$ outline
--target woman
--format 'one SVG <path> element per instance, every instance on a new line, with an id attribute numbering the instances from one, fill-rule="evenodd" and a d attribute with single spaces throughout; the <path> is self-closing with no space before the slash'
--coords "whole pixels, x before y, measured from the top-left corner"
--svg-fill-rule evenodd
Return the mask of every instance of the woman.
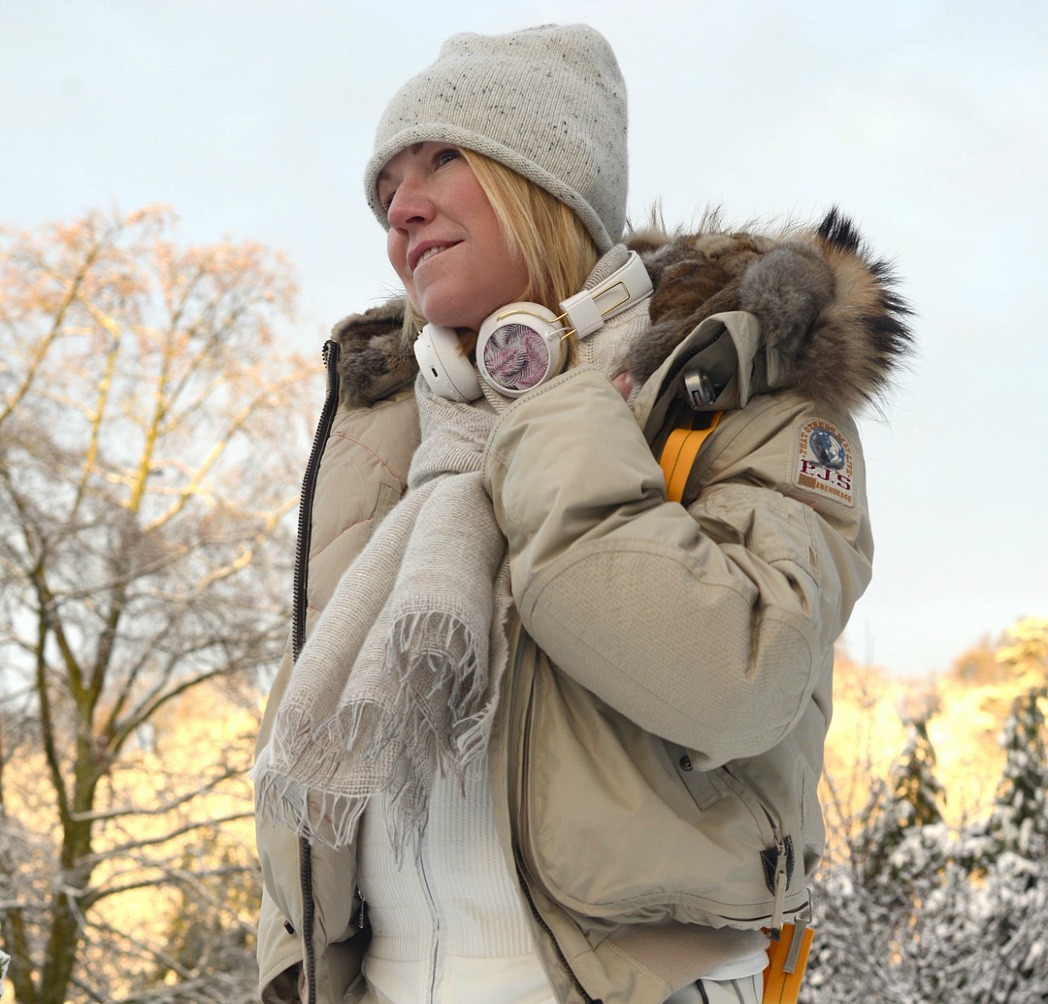
<path id="1" fill-rule="evenodd" d="M 329 344 L 329 399 L 305 482 L 296 632 L 265 713 L 256 768 L 259 849 L 266 881 L 258 945 L 263 999 L 473 1004 L 758 1002 L 770 935 L 807 916 L 806 882 L 823 847 L 816 788 L 830 709 L 833 645 L 869 578 L 872 547 L 854 410 L 881 393 L 909 338 L 887 268 L 867 260 L 849 223 L 832 214 L 817 228 L 784 235 L 643 233 L 625 244 L 626 92 L 607 41 L 587 26 L 548 26 L 501 36 L 458 35 L 394 97 L 381 122 L 364 184 L 407 298 L 342 321 Z M 697 460 L 680 451 L 681 426 L 701 431 Z"/>

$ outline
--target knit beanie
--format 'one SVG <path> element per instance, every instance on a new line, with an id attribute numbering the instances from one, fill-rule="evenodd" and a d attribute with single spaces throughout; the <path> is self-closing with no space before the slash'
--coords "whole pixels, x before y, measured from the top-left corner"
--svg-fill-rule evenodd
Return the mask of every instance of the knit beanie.
<path id="1" fill-rule="evenodd" d="M 616 58 L 604 36 L 587 25 L 548 25 L 502 35 L 456 34 L 444 44 L 435 63 L 407 83 L 392 99 L 377 128 L 374 152 L 366 168 L 365 189 L 369 206 L 387 230 L 386 214 L 378 200 L 377 179 L 384 165 L 402 149 L 422 141 L 444 141 L 472 150 L 501 163 L 534 182 L 575 211 L 602 254 L 618 241 L 624 229 L 627 182 L 627 102 L 625 86 Z"/>

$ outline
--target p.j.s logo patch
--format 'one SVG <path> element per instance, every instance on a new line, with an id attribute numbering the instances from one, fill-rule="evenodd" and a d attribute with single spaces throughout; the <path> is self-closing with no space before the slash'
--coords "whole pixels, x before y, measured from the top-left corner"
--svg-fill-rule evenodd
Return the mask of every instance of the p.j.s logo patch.
<path id="1" fill-rule="evenodd" d="M 800 429 L 794 478 L 795 485 L 799 488 L 833 500 L 850 508 L 853 504 L 853 456 L 848 440 L 835 426 L 824 420 L 817 419 L 806 422 Z"/>

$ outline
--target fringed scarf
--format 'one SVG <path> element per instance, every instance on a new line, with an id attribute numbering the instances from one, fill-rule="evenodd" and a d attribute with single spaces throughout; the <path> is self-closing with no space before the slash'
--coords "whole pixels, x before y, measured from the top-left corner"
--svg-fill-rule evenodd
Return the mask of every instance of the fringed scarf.
<path id="1" fill-rule="evenodd" d="M 257 811 L 312 840 L 338 849 L 354 840 L 362 813 L 373 796 L 384 792 L 389 836 L 398 855 L 424 831 L 430 790 L 437 771 L 458 777 L 486 754 L 507 654 L 504 626 L 511 599 L 505 542 L 482 482 L 481 457 L 496 415 L 489 401 L 465 405 L 441 399 L 420 379 L 416 382 L 422 437 L 408 473 L 408 490 L 340 580 L 300 656 L 278 712 L 271 739 L 254 767 Z"/>
<path id="2" fill-rule="evenodd" d="M 485 759 L 509 649 L 505 628 L 512 601 L 506 544 L 482 481 L 482 455 L 498 413 L 511 403 L 484 384 L 484 398 L 468 405 L 436 397 L 420 375 L 415 384 L 422 438 L 408 473 L 408 490 L 342 577 L 300 655 L 276 717 L 271 737 L 253 769 L 258 814 L 284 824 L 309 840 L 337 848 L 353 843 L 363 811 L 372 797 L 382 792 L 388 832 L 398 857 L 410 841 L 418 849 L 436 771 L 458 778 Z M 643 302 L 613 320 L 580 344 L 577 363 L 613 373 L 629 344 L 648 328 L 647 306 Z M 590 289 L 626 261 L 627 250 L 620 244 L 604 255 L 585 284 Z"/>

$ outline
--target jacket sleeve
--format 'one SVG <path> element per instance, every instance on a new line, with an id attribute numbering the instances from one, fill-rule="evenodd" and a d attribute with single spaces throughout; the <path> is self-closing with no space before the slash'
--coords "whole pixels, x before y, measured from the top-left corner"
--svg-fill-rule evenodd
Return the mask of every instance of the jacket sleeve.
<path id="1" fill-rule="evenodd" d="M 812 419 L 812 406 L 789 394 L 761 399 L 723 419 L 708 448 L 716 452 L 703 489 L 690 511 L 666 499 L 663 474 L 629 408 L 602 373 L 578 368 L 521 398 L 504 412 L 487 443 L 484 478 L 509 545 L 513 593 L 525 629 L 561 670 L 643 728 L 696 751 L 702 769 L 774 747 L 802 716 L 818 680 L 831 670 L 833 645 L 869 578 L 870 549 L 861 464 L 855 431 L 847 424 L 852 470 L 847 502 L 797 484 L 799 435 Z M 848 418 L 832 416 L 840 429 Z"/>

